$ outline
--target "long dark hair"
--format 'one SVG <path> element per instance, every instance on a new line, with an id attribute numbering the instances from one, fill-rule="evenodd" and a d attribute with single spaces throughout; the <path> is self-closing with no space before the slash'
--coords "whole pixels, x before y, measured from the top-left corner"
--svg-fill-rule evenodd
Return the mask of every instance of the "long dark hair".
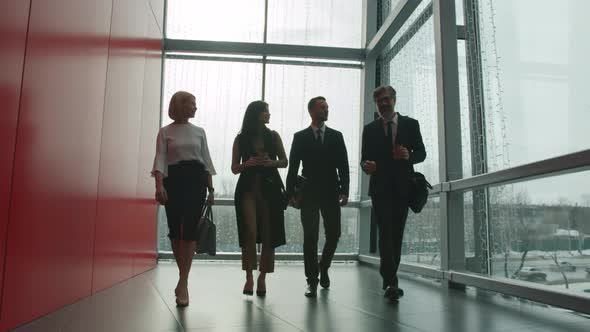
<path id="1" fill-rule="evenodd" d="M 255 136 L 263 132 L 266 127 L 263 123 L 261 126 L 259 119 L 261 113 L 266 111 L 268 107 L 267 103 L 263 101 L 252 101 L 248 106 L 245 112 L 242 125 L 240 134 L 248 136 Z"/>

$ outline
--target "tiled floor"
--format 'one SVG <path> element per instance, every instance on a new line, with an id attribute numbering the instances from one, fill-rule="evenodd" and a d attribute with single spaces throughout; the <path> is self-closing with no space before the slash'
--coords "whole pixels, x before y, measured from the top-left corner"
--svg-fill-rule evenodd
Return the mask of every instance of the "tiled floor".
<path id="1" fill-rule="evenodd" d="M 241 294 L 244 277 L 238 263 L 196 262 L 191 273 L 190 285 L 191 305 L 181 309 L 175 306 L 173 290 L 176 283 L 177 272 L 175 264 L 162 261 L 157 268 L 19 328 L 18 332 L 41 331 L 91 332 L 98 331 L 152 332 L 161 331 L 339 331 L 450 331 L 455 332 L 470 331 L 515 331 L 532 332 L 555 331 L 590 331 L 590 320 L 570 312 L 553 308 L 547 308 L 520 300 L 471 289 L 465 291 L 447 290 L 432 280 L 406 274 L 400 282 L 407 295 L 397 304 L 390 304 L 382 296 L 380 278 L 377 269 L 355 263 L 335 263 L 331 271 L 331 290 L 321 290 L 316 299 L 304 298 L 305 283 L 302 263 L 278 263 L 276 273 L 267 278 L 267 298 L 248 297 Z"/>

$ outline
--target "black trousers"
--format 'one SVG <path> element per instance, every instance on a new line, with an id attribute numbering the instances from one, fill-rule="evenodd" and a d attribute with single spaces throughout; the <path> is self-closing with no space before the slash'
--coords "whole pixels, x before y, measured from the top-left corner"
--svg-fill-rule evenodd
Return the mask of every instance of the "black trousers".
<path id="1" fill-rule="evenodd" d="M 318 283 L 318 277 L 320 269 L 326 270 L 330 267 L 341 233 L 341 210 L 338 201 L 338 195 L 333 193 L 323 194 L 316 192 L 312 195 L 304 194 L 301 206 L 301 218 L 304 235 L 304 244 L 303 242 L 305 274 L 309 284 Z M 325 241 L 320 261 L 318 262 L 319 219 L 320 212 L 324 221 Z"/>
<path id="2" fill-rule="evenodd" d="M 384 286 L 391 286 L 397 288 L 398 284 L 397 272 L 400 264 L 403 235 L 408 214 L 408 198 L 394 197 L 390 196 L 388 197 L 372 197 L 373 210 L 377 219 L 377 223 L 379 231 L 380 270 Z"/>

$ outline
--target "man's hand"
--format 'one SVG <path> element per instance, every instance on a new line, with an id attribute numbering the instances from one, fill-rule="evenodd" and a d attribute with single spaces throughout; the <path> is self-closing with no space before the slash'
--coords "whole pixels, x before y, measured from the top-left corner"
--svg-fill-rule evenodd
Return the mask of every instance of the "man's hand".
<path id="1" fill-rule="evenodd" d="M 376 170 L 377 167 L 375 162 L 373 161 L 368 160 L 364 162 L 362 167 L 365 172 L 369 174 L 372 174 L 377 171 Z"/>
<path id="2" fill-rule="evenodd" d="M 159 204 L 164 205 L 167 201 L 168 200 L 167 193 L 165 189 L 165 188 L 159 186 L 156 188 L 155 197 L 155 198 Z"/>
<path id="3" fill-rule="evenodd" d="M 301 207 L 301 200 L 300 196 L 299 198 L 294 195 L 289 199 L 289 206 L 291 206 L 297 209 L 300 209 Z"/>
<path id="4" fill-rule="evenodd" d="M 348 196 L 343 194 L 340 194 L 339 197 L 338 201 L 340 206 L 344 206 L 347 205 L 348 201 Z"/>
<path id="5" fill-rule="evenodd" d="M 214 194 L 213 192 L 209 192 L 207 199 L 207 203 L 210 205 L 214 205 L 215 201 L 214 203 Z"/>
<path id="6" fill-rule="evenodd" d="M 396 145 L 393 151 L 393 158 L 396 159 L 403 159 L 408 160 L 409 158 L 409 153 L 408 149 L 401 145 Z"/>

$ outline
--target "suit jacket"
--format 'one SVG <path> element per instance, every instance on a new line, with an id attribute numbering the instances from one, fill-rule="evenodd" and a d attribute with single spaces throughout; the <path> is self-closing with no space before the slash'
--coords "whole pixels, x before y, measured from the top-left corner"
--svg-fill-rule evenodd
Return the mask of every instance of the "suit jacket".
<path id="1" fill-rule="evenodd" d="M 294 136 L 289 158 L 289 169 L 287 177 L 286 186 L 287 194 L 292 195 L 299 168 L 301 162 L 303 166 L 302 174 L 307 180 L 305 186 L 305 192 L 311 192 L 319 194 L 343 194 L 348 196 L 349 192 L 349 166 L 347 152 L 342 134 L 338 131 L 325 126 L 324 138 L 323 145 L 317 142 L 312 128 L 309 127 L 294 134 Z"/>
<path id="2" fill-rule="evenodd" d="M 393 159 L 392 152 L 389 150 L 387 142 L 388 138 L 385 133 L 383 119 L 380 118 L 368 124 L 364 127 L 362 137 L 361 160 L 361 165 L 368 160 L 375 161 L 377 168 L 376 172 L 370 176 L 369 194 L 372 198 L 376 195 L 397 196 L 407 196 L 409 189 L 409 181 L 410 177 L 414 171 L 413 165 L 424 161 L 426 154 L 425 148 L 423 143 L 418 121 L 412 118 L 398 114 L 398 125 L 395 143 L 402 145 L 408 149 L 410 155 L 409 160 Z"/>

